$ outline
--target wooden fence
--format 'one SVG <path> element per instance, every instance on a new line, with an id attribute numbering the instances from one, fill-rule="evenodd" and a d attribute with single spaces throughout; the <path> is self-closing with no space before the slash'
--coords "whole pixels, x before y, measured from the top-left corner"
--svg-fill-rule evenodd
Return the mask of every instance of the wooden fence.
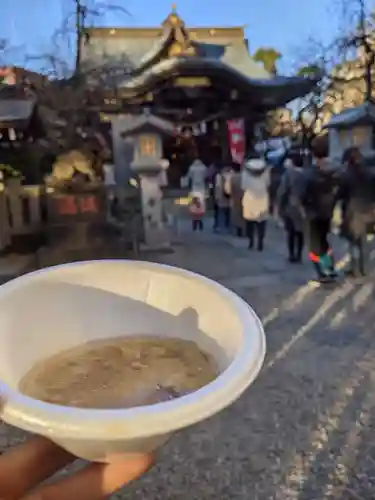
<path id="1" fill-rule="evenodd" d="M 15 237 L 24 236 L 40 235 L 50 228 L 53 221 L 48 219 L 52 217 L 51 202 L 55 195 L 47 193 L 44 185 L 22 185 L 15 183 L 5 185 L 0 182 L 0 253 L 12 245 Z M 117 223 L 121 230 L 121 238 L 124 242 L 126 238 L 142 240 L 142 227 L 141 208 L 138 190 L 132 188 L 128 189 L 111 188 L 107 187 L 104 202 L 100 219 L 106 220 L 108 224 L 113 225 L 114 221 L 109 212 L 110 201 L 115 195 L 119 200 L 121 209 Z"/>
<path id="2" fill-rule="evenodd" d="M 44 187 L 39 185 L 33 185 L 25 186 L 16 184 L 8 186 L 0 183 L 0 251 L 4 250 L 12 243 L 12 239 L 17 236 L 36 234 L 42 231 L 43 223 L 43 209 L 42 198 L 44 194 Z"/>

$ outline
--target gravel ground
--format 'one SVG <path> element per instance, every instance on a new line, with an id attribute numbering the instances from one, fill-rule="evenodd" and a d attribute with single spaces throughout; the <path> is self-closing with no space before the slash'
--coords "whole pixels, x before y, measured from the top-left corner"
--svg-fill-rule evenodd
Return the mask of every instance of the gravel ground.
<path id="1" fill-rule="evenodd" d="M 264 322 L 267 336 L 268 350 L 265 365 L 258 379 L 237 403 L 214 418 L 176 436 L 160 453 L 157 465 L 144 477 L 114 497 L 123 500 L 173 500 L 285 500 L 320 500 L 324 499 L 357 500 L 373 498 L 375 485 L 375 373 L 374 369 L 375 339 L 373 327 L 375 317 L 373 278 L 355 282 L 345 281 L 339 286 L 322 289 L 305 283 L 309 277 L 309 266 L 294 267 L 287 263 L 279 244 L 282 234 L 274 227 L 270 232 L 267 249 L 263 255 L 246 250 L 243 243 L 228 237 L 216 237 L 206 234 L 187 239 L 183 234 L 174 254 L 158 256 L 159 261 L 191 269 L 216 279 L 234 290 L 252 305 Z M 23 433 L 0 425 L 0 449 L 23 439 Z M 338 254 L 343 254 L 342 244 L 338 243 Z"/>

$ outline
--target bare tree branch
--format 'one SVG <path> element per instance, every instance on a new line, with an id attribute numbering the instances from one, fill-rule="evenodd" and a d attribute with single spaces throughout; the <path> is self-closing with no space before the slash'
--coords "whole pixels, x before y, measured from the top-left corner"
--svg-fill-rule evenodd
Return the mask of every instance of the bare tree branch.
<path id="1" fill-rule="evenodd" d="M 97 137 L 99 117 L 98 112 L 109 99 L 116 97 L 117 80 L 123 77 L 127 71 L 125 65 L 112 64 L 99 68 L 85 68 L 82 64 L 81 50 L 84 45 L 84 38 L 87 26 L 90 18 L 100 19 L 109 11 L 115 11 L 121 13 L 128 14 L 125 8 L 104 1 L 88 0 L 74 0 L 74 10 L 66 15 L 61 24 L 54 33 L 44 53 L 24 54 L 25 67 L 37 67 L 47 78 L 36 85 L 27 85 L 29 91 L 36 97 L 40 116 L 45 125 L 46 139 L 49 148 L 56 152 L 73 148 L 78 148 L 91 139 Z"/>

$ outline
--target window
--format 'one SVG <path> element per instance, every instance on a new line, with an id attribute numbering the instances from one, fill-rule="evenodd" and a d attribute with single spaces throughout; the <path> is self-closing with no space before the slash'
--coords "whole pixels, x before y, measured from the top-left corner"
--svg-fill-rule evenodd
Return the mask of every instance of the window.
<path id="1" fill-rule="evenodd" d="M 147 136 L 145 135 L 140 138 L 139 142 L 141 155 L 147 157 L 156 156 L 157 150 L 156 138 L 153 136 Z"/>

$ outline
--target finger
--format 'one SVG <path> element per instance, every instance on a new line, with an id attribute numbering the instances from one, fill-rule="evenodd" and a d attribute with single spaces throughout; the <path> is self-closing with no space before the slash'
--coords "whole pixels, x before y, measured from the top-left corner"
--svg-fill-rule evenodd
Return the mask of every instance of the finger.
<path id="1" fill-rule="evenodd" d="M 110 464 L 92 464 L 73 475 L 62 479 L 52 484 L 42 486 L 32 493 L 26 496 L 23 500 L 70 500 L 74 499 L 85 500 L 101 500 L 112 494 L 125 485 L 139 477 L 150 468 L 154 460 L 152 455 L 141 455 L 134 458 L 126 460 L 116 461 Z"/>
<path id="2" fill-rule="evenodd" d="M 52 475 L 58 470 L 74 460 L 74 457 L 43 437 L 35 437 L 25 443 L 11 449 L 0 456 L 0 498 L 19 498 L 28 491 Z"/>

